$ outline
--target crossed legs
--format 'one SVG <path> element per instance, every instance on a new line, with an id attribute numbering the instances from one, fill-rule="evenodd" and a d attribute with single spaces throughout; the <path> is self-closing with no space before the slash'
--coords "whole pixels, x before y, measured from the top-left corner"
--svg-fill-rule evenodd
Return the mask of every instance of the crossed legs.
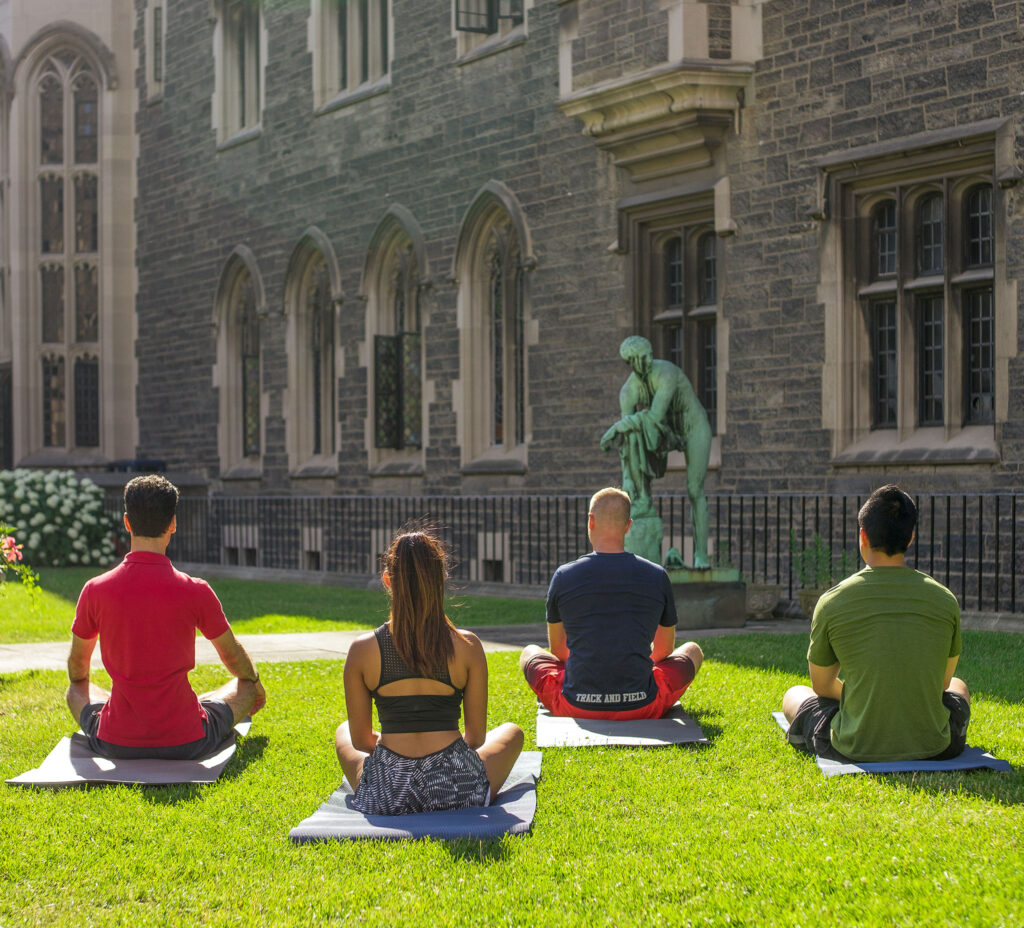
<path id="1" fill-rule="evenodd" d="M 787 690 L 783 698 L 783 712 L 788 722 L 792 723 L 805 701 L 816 695 L 811 687 L 804 685 L 796 685 Z M 970 698 L 969 690 L 965 682 L 960 678 L 952 677 L 946 691 L 955 693 L 961 696 L 969 702 Z"/>
<path id="2" fill-rule="evenodd" d="M 220 699 L 231 708 L 235 724 L 259 709 L 260 695 L 256 684 L 250 681 L 233 678 L 219 688 L 199 696 L 200 701 L 211 699 Z M 111 694 L 91 681 L 79 681 L 70 684 L 66 693 L 66 702 L 75 721 L 79 722 L 82 710 L 89 704 L 106 702 Z"/>
<path id="3" fill-rule="evenodd" d="M 521 729 L 513 723 L 504 723 L 487 732 L 484 742 L 476 751 L 484 766 L 493 799 L 503 785 L 522 750 L 524 739 Z M 354 790 L 357 786 L 362 775 L 364 762 L 369 755 L 353 746 L 348 721 L 343 721 L 337 729 L 335 736 L 336 752 L 346 778 Z"/>

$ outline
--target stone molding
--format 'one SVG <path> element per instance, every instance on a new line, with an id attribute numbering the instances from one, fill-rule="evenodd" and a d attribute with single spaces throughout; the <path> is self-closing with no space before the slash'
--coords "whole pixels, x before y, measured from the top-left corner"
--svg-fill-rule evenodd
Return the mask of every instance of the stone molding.
<path id="1" fill-rule="evenodd" d="M 721 145 L 727 133 L 738 125 L 738 120 L 754 70 L 753 65 L 702 63 L 667 66 L 599 85 L 561 100 L 558 105 L 564 113 L 583 122 L 583 134 L 594 139 L 597 145 L 611 154 L 616 165 L 625 169 L 636 182 L 656 179 L 708 167 L 713 164 L 715 150 Z"/>

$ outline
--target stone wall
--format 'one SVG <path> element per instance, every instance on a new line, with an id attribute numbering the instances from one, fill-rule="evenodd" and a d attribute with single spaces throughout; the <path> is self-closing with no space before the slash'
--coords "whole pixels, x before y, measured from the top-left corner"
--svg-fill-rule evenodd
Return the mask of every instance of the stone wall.
<path id="1" fill-rule="evenodd" d="M 213 31 L 208 4 L 172 4 L 168 11 L 165 98 L 138 111 L 138 372 L 139 456 L 160 458 L 227 491 L 376 493 L 585 492 L 618 479 L 618 460 L 597 450 L 597 440 L 616 414 L 618 389 L 626 373 L 616 349 L 634 325 L 626 258 L 610 250 L 617 237 L 617 201 L 633 190 L 575 122 L 558 109 L 560 3 L 539 0 L 527 11 L 526 38 L 493 53 L 458 63 L 449 7 L 431 0 L 396 0 L 390 90 L 315 116 L 306 4 L 267 4 L 266 106 L 259 137 L 218 152 L 211 116 L 214 76 Z M 824 220 L 809 218 L 819 205 L 819 160 L 842 149 L 996 117 L 1014 117 L 1019 108 L 1019 15 L 1017 3 L 914 0 L 894 4 L 773 0 L 763 6 L 764 57 L 725 155 L 736 235 L 720 239 L 721 307 L 730 332 L 721 469 L 709 477 L 708 489 L 856 491 L 896 478 L 923 490 L 1014 486 L 1024 465 L 1024 370 L 1017 359 L 1009 362 L 1010 421 L 998 429 L 1001 465 L 838 468 L 831 464 L 831 434 L 824 415 L 825 310 L 819 295 Z M 528 275 L 529 314 L 536 323 L 536 342 L 528 348 L 529 455 L 526 475 L 467 475 L 460 472 L 455 384 L 459 377 L 459 323 L 452 266 L 460 224 L 476 193 L 490 180 L 509 187 L 523 208 L 538 264 Z M 401 478 L 370 477 L 367 468 L 366 312 L 361 277 L 373 231 L 393 203 L 407 207 L 424 231 L 431 283 L 423 304 L 426 376 L 434 386 L 424 475 Z M 338 476 L 318 483 L 289 477 L 285 447 L 287 372 L 283 291 L 289 257 L 309 225 L 323 230 L 337 255 L 342 277 Z M 255 253 L 267 296 L 263 332 L 264 447 L 260 479 L 221 484 L 217 446 L 215 297 L 224 262 L 239 243 Z M 643 71 L 667 60 L 669 37 L 663 3 L 582 3 L 572 48 L 574 91 Z M 1006 193 L 1007 276 L 1017 281 L 1024 271 L 1019 194 Z M 717 59 L 727 51 L 728 5 L 709 3 L 710 50 Z M 684 481 L 675 473 L 658 489 L 676 491 Z M 677 176 L 656 184 L 667 191 L 687 181 Z M 1020 343 L 1021 331 L 998 334 Z"/>

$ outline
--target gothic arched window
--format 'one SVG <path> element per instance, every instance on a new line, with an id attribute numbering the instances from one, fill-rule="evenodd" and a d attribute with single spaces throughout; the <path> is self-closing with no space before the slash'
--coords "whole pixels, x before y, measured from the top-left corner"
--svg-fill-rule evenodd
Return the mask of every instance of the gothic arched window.
<path id="1" fill-rule="evenodd" d="M 81 55 L 68 49 L 60 49 L 44 58 L 35 83 L 38 113 L 35 161 L 39 232 L 37 256 L 38 306 L 42 392 L 41 426 L 43 447 L 64 449 L 100 446 L 100 392 L 98 350 L 100 337 L 99 290 L 99 101 L 97 76 Z M 73 370 L 73 401 L 68 403 L 68 370 Z"/>

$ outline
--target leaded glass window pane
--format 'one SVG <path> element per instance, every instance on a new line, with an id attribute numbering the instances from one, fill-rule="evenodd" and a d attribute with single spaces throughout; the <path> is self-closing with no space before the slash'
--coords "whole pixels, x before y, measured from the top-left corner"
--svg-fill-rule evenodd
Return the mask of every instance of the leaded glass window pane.
<path id="1" fill-rule="evenodd" d="M 74 92 L 75 136 L 75 162 L 79 164 L 92 164 L 98 161 L 98 125 L 97 86 L 90 78 L 80 78 Z"/>
<path id="2" fill-rule="evenodd" d="M 400 445 L 399 418 L 400 414 L 400 387 L 399 336 L 377 335 L 374 342 L 375 406 L 375 444 L 377 448 L 397 449 Z"/>
<path id="3" fill-rule="evenodd" d="M 920 204 L 918 218 L 918 269 L 921 274 L 943 273 L 943 200 L 940 195 L 934 194 L 926 197 Z"/>
<path id="4" fill-rule="evenodd" d="M 717 328 L 715 320 L 711 318 L 700 323 L 697 330 L 698 340 L 698 394 L 707 414 L 711 428 L 712 434 L 716 434 L 717 428 Z"/>
<path id="5" fill-rule="evenodd" d="M 698 289 L 698 302 L 702 305 L 711 305 L 717 303 L 717 259 L 716 238 L 714 233 L 708 232 L 701 236 L 697 245 Z"/>
<path id="6" fill-rule="evenodd" d="M 874 210 L 872 226 L 874 277 L 882 277 L 895 275 L 897 267 L 897 213 L 895 200 L 890 199 L 879 204 Z"/>
<path id="7" fill-rule="evenodd" d="M 504 326 L 505 304 L 504 281 L 501 255 L 496 251 L 492 256 L 489 280 L 491 327 L 492 391 L 492 444 L 499 445 L 504 442 Z"/>
<path id="8" fill-rule="evenodd" d="M 895 428 L 897 424 L 898 355 L 897 350 L 897 318 L 895 301 L 888 300 L 871 303 L 873 390 L 873 428 Z"/>
<path id="9" fill-rule="evenodd" d="M 967 264 L 973 266 L 984 266 L 993 264 L 993 238 L 992 188 L 987 186 L 973 188 L 968 197 L 966 214 L 967 226 L 966 232 Z"/>
<path id="10" fill-rule="evenodd" d="M 382 75 L 388 73 L 389 69 L 389 45 L 388 12 L 389 0 L 378 0 L 378 19 L 379 25 L 380 57 L 380 71 Z"/>
<path id="11" fill-rule="evenodd" d="M 64 268 L 59 265 L 48 265 L 41 268 L 42 338 L 43 343 L 62 343 L 64 339 L 65 300 L 64 295 Z"/>
<path id="12" fill-rule="evenodd" d="M 259 325 L 255 310 L 255 300 L 251 280 L 247 280 L 242 288 L 240 304 L 240 342 L 243 456 L 255 456 L 260 454 L 260 358 Z"/>
<path id="13" fill-rule="evenodd" d="M 919 425 L 925 426 L 943 424 L 944 376 L 943 371 L 944 337 L 943 320 L 943 301 L 941 296 L 928 296 L 918 299 L 919 320 L 918 325 L 918 359 Z"/>
<path id="14" fill-rule="evenodd" d="M 348 86 L 348 0 L 338 0 L 337 19 L 338 63 L 339 63 L 338 84 L 340 90 L 345 90 Z"/>
<path id="15" fill-rule="evenodd" d="M 81 253 L 95 253 L 98 249 L 98 177 L 93 174 L 80 174 L 75 177 L 75 222 L 76 252 Z"/>
<path id="16" fill-rule="evenodd" d="M 369 78 L 369 56 L 370 50 L 369 27 L 369 0 L 358 0 L 358 9 L 360 33 L 360 83 L 366 83 Z"/>
<path id="17" fill-rule="evenodd" d="M 666 288 L 665 298 L 666 308 L 677 308 L 684 304 L 682 238 L 675 236 L 668 241 L 665 248 L 665 267 L 664 272 Z"/>
<path id="18" fill-rule="evenodd" d="M 99 445 L 99 369 L 98 360 L 94 358 L 78 358 L 74 364 L 75 445 L 79 447 L 95 447 Z"/>
<path id="19" fill-rule="evenodd" d="M 43 443 L 45 447 L 61 447 L 65 446 L 66 425 L 65 362 L 62 356 L 49 355 L 42 359 L 43 415 Z"/>
<path id="20" fill-rule="evenodd" d="M 152 72 L 154 82 L 162 82 L 164 65 L 163 54 L 163 8 L 158 5 L 153 8 L 152 33 L 153 42 L 152 53 L 153 57 Z"/>
<path id="21" fill-rule="evenodd" d="M 512 308 L 513 315 L 512 324 L 515 403 L 515 439 L 517 444 L 525 443 L 525 322 L 524 318 L 523 271 L 518 267 L 515 272 Z"/>
<path id="22" fill-rule="evenodd" d="M 420 333 L 406 332 L 399 335 L 401 359 L 400 377 L 402 447 L 420 448 L 422 444 L 421 419 L 422 396 L 421 345 Z"/>
<path id="23" fill-rule="evenodd" d="M 40 163 L 45 164 L 62 164 L 64 159 L 63 148 L 63 88 L 58 78 L 52 74 L 46 74 L 42 79 L 39 86 L 40 98 Z"/>
<path id="24" fill-rule="evenodd" d="M 497 0 L 457 0 L 456 17 L 456 29 L 460 31 L 488 34 L 497 32 L 497 19 L 498 7 Z"/>
<path id="25" fill-rule="evenodd" d="M 993 291 L 987 288 L 967 291 L 965 295 L 965 345 L 967 357 L 966 384 L 965 394 L 967 422 L 973 424 L 993 422 L 994 409 L 994 346 L 995 340 Z"/>
<path id="26" fill-rule="evenodd" d="M 75 270 L 75 301 L 76 341 L 81 342 L 98 342 L 98 274 L 96 265 L 76 265 Z"/>
<path id="27" fill-rule="evenodd" d="M 314 267 L 311 271 L 306 311 L 309 321 L 309 353 L 311 380 L 313 431 L 313 454 L 320 454 L 333 449 L 333 431 L 334 409 L 333 399 L 334 341 L 333 315 L 326 267 L 321 263 Z"/>
<path id="28" fill-rule="evenodd" d="M 64 251 L 64 183 L 63 178 L 55 176 L 40 177 L 41 237 L 41 251 L 45 254 L 58 254 Z"/>

